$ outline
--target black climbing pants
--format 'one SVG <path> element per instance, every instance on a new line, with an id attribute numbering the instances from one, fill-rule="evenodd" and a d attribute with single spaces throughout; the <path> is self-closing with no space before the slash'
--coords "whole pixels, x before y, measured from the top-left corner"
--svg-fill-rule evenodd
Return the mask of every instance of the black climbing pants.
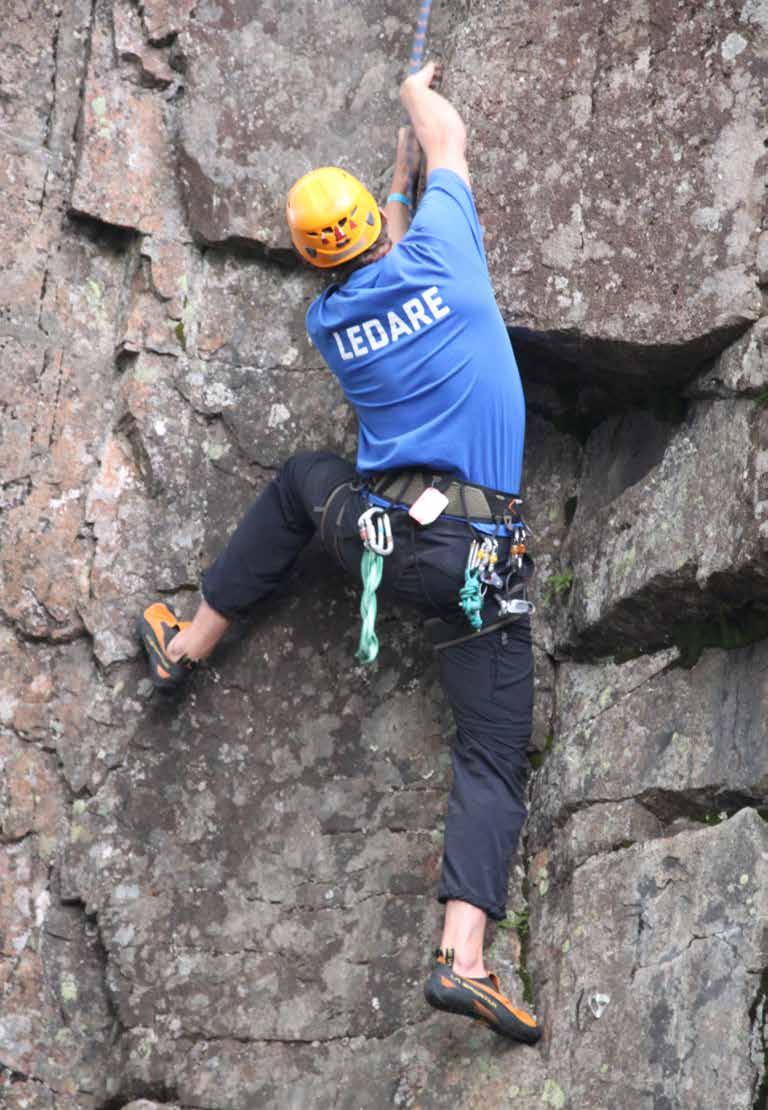
<path id="1" fill-rule="evenodd" d="M 459 899 L 476 905 L 497 921 L 505 917 L 508 871 L 525 816 L 524 794 L 529 766 L 527 748 L 531 730 L 533 678 L 530 620 L 525 616 L 510 625 L 438 650 L 442 685 L 456 722 L 456 737 L 452 752 L 453 779 L 448 805 L 439 900 Z M 246 514 L 220 555 L 203 577 L 201 592 L 210 606 L 228 618 L 245 614 L 279 583 L 318 529 L 323 544 L 344 569 L 358 578 L 362 548 L 356 521 L 368 504 L 355 483 L 354 465 L 328 452 L 302 452 L 288 460 Z M 454 622 L 471 538 L 466 522 L 440 518 L 430 526 L 420 527 L 403 510 L 390 512 L 395 551 L 385 558 L 381 592 L 418 608 L 423 614 Z M 470 629 L 466 622 L 457 626 L 457 636 Z"/>

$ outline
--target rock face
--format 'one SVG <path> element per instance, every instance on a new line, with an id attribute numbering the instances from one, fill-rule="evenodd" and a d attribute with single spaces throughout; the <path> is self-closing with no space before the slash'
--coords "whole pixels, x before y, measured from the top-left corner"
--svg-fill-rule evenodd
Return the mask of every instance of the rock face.
<path id="1" fill-rule="evenodd" d="M 762 644 L 725 653 L 710 648 L 690 671 L 678 666 L 675 650 L 621 664 L 563 664 L 558 671 L 558 708 L 552 752 L 536 783 L 536 804 L 531 824 L 531 840 L 544 848 L 554 827 L 561 831 L 567 818 L 582 816 L 587 806 L 621 802 L 629 796 L 663 823 L 686 813 L 701 820 L 739 804 L 760 804 L 768 791 L 768 770 L 764 756 L 766 701 L 766 647 Z"/>
<path id="2" fill-rule="evenodd" d="M 188 94 L 181 112 L 180 169 L 192 233 L 204 243 L 239 242 L 289 249 L 283 210 L 287 185 L 317 165 L 338 164 L 378 186 L 392 161 L 392 119 L 397 117 L 397 87 L 403 59 L 408 56 L 414 17 L 407 5 L 366 3 L 355 8 L 335 0 L 311 14 L 303 3 L 268 3 L 255 8 L 245 0 L 198 3 L 194 19 L 179 38 L 187 75 Z"/>
<path id="3" fill-rule="evenodd" d="M 713 355 L 761 312 L 756 259 L 761 223 L 765 160 L 762 91 L 768 24 L 762 5 L 748 2 L 721 7 L 672 2 L 659 7 L 639 0 L 616 7 L 597 0 L 577 5 L 497 4 L 490 0 L 473 5 L 470 17 L 458 28 L 445 86 L 472 123 L 473 172 L 495 285 L 507 320 L 555 336 L 580 375 L 620 376 L 621 388 L 669 385 L 692 373 L 698 363 Z"/>
<path id="4" fill-rule="evenodd" d="M 584 643 L 594 654 L 608 653 L 622 638 L 628 651 L 667 644 L 683 625 L 718 617 L 723 607 L 753 603 L 761 609 L 766 596 L 761 584 L 766 580 L 764 447 L 768 425 L 764 410 L 751 399 L 692 403 L 682 424 L 660 430 L 669 437 L 659 463 L 633 482 L 632 463 L 645 464 L 635 451 L 653 446 L 646 420 L 637 428 L 632 417 L 619 417 L 600 424 L 586 445 L 581 493 L 562 559 L 574 577 L 560 637 Z"/>
<path id="5" fill-rule="evenodd" d="M 0 445 L 0 1103 L 16 1110 L 367 1107 L 762 1108 L 766 1103 L 767 603 L 765 282 L 768 266 L 762 208 L 766 135 L 760 89 L 768 41 L 765 5 L 530 4 L 444 3 L 434 11 L 431 47 L 447 59 L 445 86 L 467 117 L 474 184 L 496 287 L 525 371 L 529 410 L 524 498 L 536 556 L 536 711 L 530 822 L 512 875 L 508 920 L 490 936 L 488 960 L 517 1002 L 534 999 L 547 1031 L 539 1048 L 509 1047 L 482 1029 L 428 1010 L 420 987 L 441 920 L 435 897 L 449 769 L 450 720 L 422 629 L 405 613 L 383 611 L 381 659 L 368 671 L 354 665 L 358 593 L 314 546 L 251 623 L 235 629 L 178 702 L 154 696 L 132 631 L 136 613 L 160 592 L 186 616 L 194 606 L 200 573 L 283 458 L 302 445 L 354 453 L 355 422 L 304 333 L 304 309 L 319 287 L 313 274 L 286 267 L 282 206 L 287 185 L 315 163 L 339 162 L 385 191 L 399 117 L 396 82 L 407 58 L 415 13 L 410 5 L 254 5 L 236 0 L 80 0 L 58 4 L 5 4 L 0 60 L 1 424 Z"/>
<path id="6" fill-rule="evenodd" d="M 559 875 L 557 894 L 538 912 L 539 897 L 534 895 L 533 927 L 546 933 L 543 997 L 547 999 L 553 1045 L 570 1046 L 569 1097 L 573 1106 L 628 1105 L 639 1107 L 721 1105 L 747 1110 L 759 1104 L 764 996 L 761 977 L 766 955 L 764 933 L 767 828 L 753 810 L 743 810 L 718 828 L 693 830 L 590 858 L 574 871 L 569 881 Z M 629 1069 L 621 1030 L 636 1026 L 632 1065 Z"/>

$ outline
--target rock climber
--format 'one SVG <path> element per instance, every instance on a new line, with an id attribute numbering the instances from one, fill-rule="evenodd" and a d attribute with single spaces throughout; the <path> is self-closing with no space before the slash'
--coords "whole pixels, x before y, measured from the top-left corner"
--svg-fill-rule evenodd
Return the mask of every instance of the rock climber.
<path id="1" fill-rule="evenodd" d="M 525 421 L 524 399 L 514 353 L 492 290 L 465 157 L 466 129 L 455 107 L 433 88 L 436 66 L 432 61 L 404 81 L 399 93 L 426 161 L 426 189 L 410 222 L 408 128 L 400 132 L 391 191 L 382 210 L 362 183 L 341 168 L 323 167 L 300 177 L 287 196 L 287 218 L 294 247 L 306 263 L 336 279 L 309 305 L 307 334 L 339 381 L 359 420 L 356 466 L 328 452 L 302 452 L 289 459 L 251 507 L 201 582 L 202 599 L 193 620 L 182 622 L 164 602 L 148 606 L 138 624 L 154 683 L 164 689 L 182 684 L 196 662 L 209 655 L 235 617 L 247 613 L 279 583 L 315 533 L 344 569 L 358 576 L 364 547 L 381 558 L 382 588 L 426 613 L 439 658 L 441 683 L 457 724 L 438 899 L 446 905 L 442 937 L 424 991 L 431 1006 L 484 1021 L 495 1033 L 534 1044 L 542 1033 L 534 1017 L 513 1005 L 484 965 L 483 946 L 487 919 L 505 918 L 509 865 L 524 822 L 533 679 L 530 616 L 523 583 L 532 563 L 524 551 L 525 528 L 518 511 Z"/>

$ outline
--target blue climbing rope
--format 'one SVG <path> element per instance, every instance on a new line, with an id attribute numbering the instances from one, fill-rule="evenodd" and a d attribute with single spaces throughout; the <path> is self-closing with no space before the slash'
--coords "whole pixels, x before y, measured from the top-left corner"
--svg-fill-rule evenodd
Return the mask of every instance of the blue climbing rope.
<path id="1" fill-rule="evenodd" d="M 432 0 L 422 0 L 417 17 L 417 25 L 408 66 L 409 75 L 415 73 L 422 67 L 425 42 Z"/>
<path id="2" fill-rule="evenodd" d="M 422 0 L 417 17 L 417 24 L 408 65 L 408 71 L 409 75 L 417 72 L 422 67 L 426 37 L 432 0 Z M 407 150 L 408 172 L 408 179 L 404 193 L 413 206 L 414 200 L 414 189 L 418 171 L 418 167 L 415 150 L 415 140 L 411 139 Z"/>
<path id="3" fill-rule="evenodd" d="M 361 574 L 363 589 L 360 605 L 361 627 L 359 642 L 355 657 L 360 663 L 369 664 L 376 660 L 379 650 L 379 641 L 375 631 L 375 625 L 377 613 L 377 601 L 376 592 L 381 582 L 383 573 L 383 556 L 366 546 L 361 561 Z M 422 0 L 418 13 L 416 29 L 408 65 L 408 74 L 416 73 L 422 66 L 425 44 L 432 0 Z M 416 171 L 411 152 L 409 150 L 408 184 L 405 190 L 407 198 L 412 198 Z M 479 594 L 479 583 L 475 582 L 475 586 Z M 381 535 L 378 542 L 381 546 Z"/>

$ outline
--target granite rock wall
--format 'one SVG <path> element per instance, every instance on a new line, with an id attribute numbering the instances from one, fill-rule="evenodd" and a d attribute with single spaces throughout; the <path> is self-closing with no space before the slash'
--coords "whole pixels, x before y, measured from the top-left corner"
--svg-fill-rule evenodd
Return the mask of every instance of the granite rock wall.
<path id="1" fill-rule="evenodd" d="M 383 191 L 401 118 L 396 94 L 417 13 L 406 3 L 249 4 L 244 0 L 0 0 L 0 412 L 0 1103 L 14 1110 L 523 1107 L 563 1110 L 757 1110 L 766 1106 L 766 1003 L 768 435 L 764 287 L 768 280 L 765 219 L 767 6 L 759 0 L 517 3 L 443 0 L 432 11 L 431 48 L 446 59 L 445 89 L 467 118 L 474 185 L 495 285 L 520 360 L 529 403 L 525 495 L 534 537 L 537 695 L 530 819 L 511 881 L 508 920 L 492 934 L 490 960 L 517 1001 L 533 999 L 547 1031 L 537 1049 L 501 1043 L 484 1029 L 429 1011 L 420 986 L 441 917 L 434 899 L 449 771 L 450 720 L 422 628 L 406 612 L 383 610 L 381 659 L 369 670 L 354 665 L 358 593 L 314 546 L 256 618 L 233 632 L 179 701 L 153 694 L 132 631 L 136 613 L 159 593 L 189 614 L 200 572 L 283 457 L 302 445 L 354 452 L 355 422 L 304 333 L 303 313 L 318 281 L 291 265 L 281 209 L 286 186 L 314 163 L 339 161 Z"/>

